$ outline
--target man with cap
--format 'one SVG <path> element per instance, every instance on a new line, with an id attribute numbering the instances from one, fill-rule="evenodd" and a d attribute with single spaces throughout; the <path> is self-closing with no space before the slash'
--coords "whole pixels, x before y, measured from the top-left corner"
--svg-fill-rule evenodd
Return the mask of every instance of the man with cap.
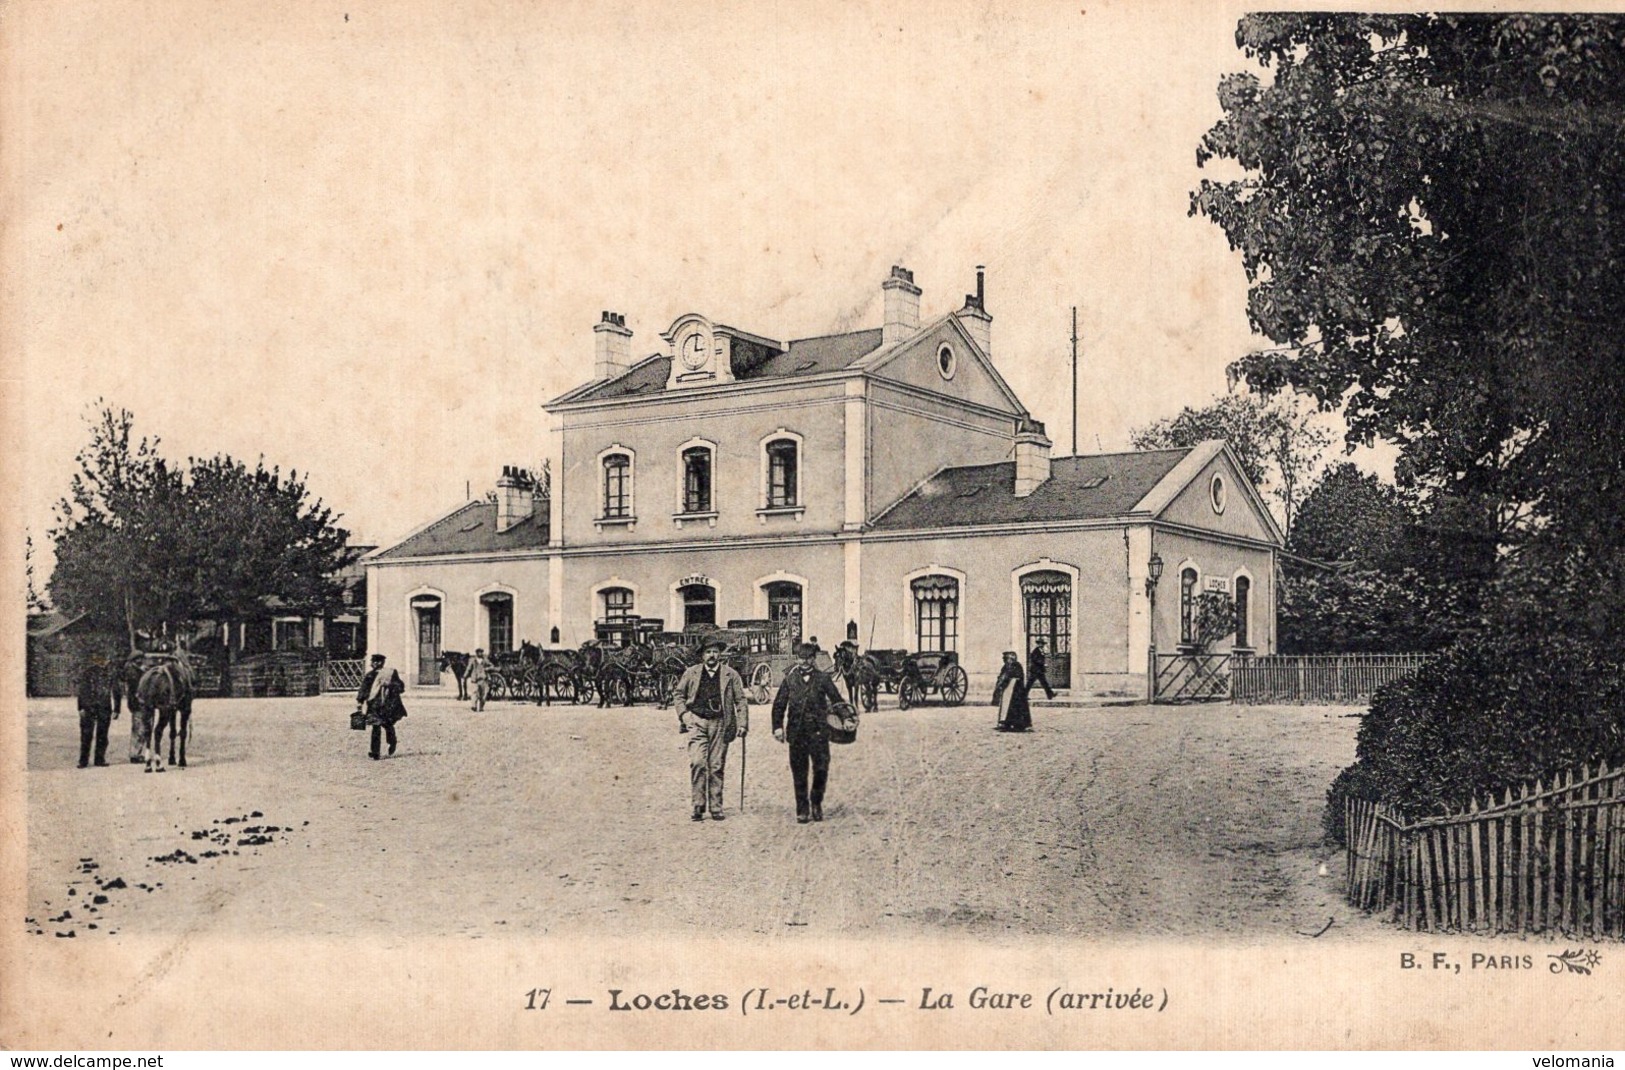
<path id="1" fill-rule="evenodd" d="M 474 654 L 468 661 L 464 676 L 465 680 L 473 687 L 473 704 L 471 708 L 477 712 L 483 712 L 489 695 L 490 687 L 489 680 L 490 662 L 482 648 L 477 648 Z"/>
<path id="2" fill-rule="evenodd" d="M 407 715 L 401 696 L 405 686 L 396 670 L 385 667 L 386 657 L 382 654 L 372 654 L 370 671 L 364 676 L 357 693 L 357 706 L 366 712 L 366 724 L 371 728 L 369 757 L 374 760 L 380 760 L 381 731 L 387 743 L 389 755 L 393 755 L 397 747 L 396 723 Z"/>
<path id="3" fill-rule="evenodd" d="M 805 642 L 798 648 L 799 662 L 786 673 L 775 699 L 772 711 L 773 734 L 777 741 L 788 742 L 798 824 L 823 820 L 822 805 L 827 783 L 830 755 L 826 716 L 830 707 L 843 701 L 831 677 L 814 665 L 820 651 L 816 642 Z M 809 791 L 809 765 L 812 773 Z"/>
<path id="4" fill-rule="evenodd" d="M 1047 669 L 1045 651 L 1045 641 L 1041 636 L 1033 640 L 1027 666 L 1026 681 L 1028 690 L 1041 685 L 1048 700 L 1054 700 L 1054 691 L 1047 679 L 1046 673 Z"/>
<path id="5" fill-rule="evenodd" d="M 725 764 L 728 746 L 735 737 L 745 738 L 748 728 L 748 703 L 742 678 L 733 668 L 721 662 L 725 644 L 718 639 L 704 643 L 701 663 L 685 669 L 673 692 L 681 730 L 691 733 L 688 746 L 691 775 L 692 821 L 702 821 L 708 810 L 713 820 L 723 820 L 723 788 Z"/>
<path id="6" fill-rule="evenodd" d="M 80 717 L 80 749 L 78 768 L 86 768 L 90 763 L 94 745 L 94 766 L 107 767 L 106 754 L 111 723 L 118 715 L 117 681 L 102 653 L 92 653 L 81 666 L 76 683 L 77 705 Z"/>

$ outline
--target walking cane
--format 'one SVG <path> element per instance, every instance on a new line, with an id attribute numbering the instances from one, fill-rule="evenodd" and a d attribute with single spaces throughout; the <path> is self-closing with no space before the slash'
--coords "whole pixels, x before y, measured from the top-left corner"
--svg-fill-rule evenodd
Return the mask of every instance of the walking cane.
<path id="1" fill-rule="evenodd" d="M 748 732 L 740 738 L 741 755 L 740 790 L 740 810 L 742 814 L 745 809 L 746 785 L 746 775 L 748 752 Z"/>

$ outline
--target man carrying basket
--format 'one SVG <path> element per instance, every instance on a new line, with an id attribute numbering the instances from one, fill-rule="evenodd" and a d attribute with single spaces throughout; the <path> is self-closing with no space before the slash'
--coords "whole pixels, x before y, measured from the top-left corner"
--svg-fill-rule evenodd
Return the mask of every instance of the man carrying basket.
<path id="1" fill-rule="evenodd" d="M 817 668 L 814 663 L 820 651 L 816 643 L 807 642 L 798 647 L 799 662 L 786 673 L 775 699 L 772 711 L 773 734 L 776 740 L 788 743 L 798 823 L 823 821 L 822 804 L 825 793 L 830 762 L 828 714 L 832 708 L 844 703 L 831 677 Z M 812 774 L 809 791 L 809 765 Z"/>

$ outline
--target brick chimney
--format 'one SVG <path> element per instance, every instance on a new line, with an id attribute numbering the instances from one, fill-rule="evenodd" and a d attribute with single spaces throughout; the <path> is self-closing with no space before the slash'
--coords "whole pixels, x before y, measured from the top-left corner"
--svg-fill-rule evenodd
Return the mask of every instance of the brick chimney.
<path id="1" fill-rule="evenodd" d="M 892 266 L 889 277 L 882 283 L 884 308 L 883 336 L 882 345 L 888 347 L 918 332 L 920 325 L 920 298 L 922 291 L 914 282 L 912 271 L 900 266 Z"/>
<path id="2" fill-rule="evenodd" d="M 528 471 L 517 466 L 504 465 L 502 475 L 496 483 L 497 511 L 496 531 L 503 533 L 532 516 L 534 509 L 535 480 Z"/>
<path id="3" fill-rule="evenodd" d="M 991 356 L 991 327 L 992 317 L 985 310 L 985 267 L 979 264 L 976 269 L 976 293 L 966 295 L 965 306 L 955 314 L 986 355 Z"/>
<path id="4" fill-rule="evenodd" d="M 595 379 L 601 381 L 619 377 L 631 367 L 631 340 L 633 332 L 626 327 L 624 315 L 603 311 L 600 324 L 595 325 Z"/>
<path id="5" fill-rule="evenodd" d="M 1029 417 L 1024 417 L 1018 427 L 1014 446 L 1015 464 L 1014 495 L 1019 498 L 1025 498 L 1050 478 L 1051 470 L 1050 457 L 1051 441 L 1046 437 L 1044 424 Z"/>

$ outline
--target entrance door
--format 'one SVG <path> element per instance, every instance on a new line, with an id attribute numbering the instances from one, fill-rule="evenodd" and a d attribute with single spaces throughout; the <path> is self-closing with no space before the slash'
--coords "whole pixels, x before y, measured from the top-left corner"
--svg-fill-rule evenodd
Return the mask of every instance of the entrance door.
<path id="1" fill-rule="evenodd" d="M 685 628 L 692 625 L 716 625 L 716 588 L 702 584 L 692 584 L 679 588 L 679 595 L 683 604 L 684 619 L 683 624 Z"/>
<path id="2" fill-rule="evenodd" d="M 417 615 L 418 631 L 418 661 L 417 684 L 431 686 L 440 684 L 439 658 L 441 651 L 441 615 L 439 603 L 414 606 Z"/>
<path id="3" fill-rule="evenodd" d="M 1025 649 L 1030 653 L 1036 639 L 1043 639 L 1046 661 L 1046 676 L 1051 687 L 1070 688 L 1072 582 L 1068 574 L 1053 569 L 1025 574 L 1021 579 L 1026 635 Z"/>

